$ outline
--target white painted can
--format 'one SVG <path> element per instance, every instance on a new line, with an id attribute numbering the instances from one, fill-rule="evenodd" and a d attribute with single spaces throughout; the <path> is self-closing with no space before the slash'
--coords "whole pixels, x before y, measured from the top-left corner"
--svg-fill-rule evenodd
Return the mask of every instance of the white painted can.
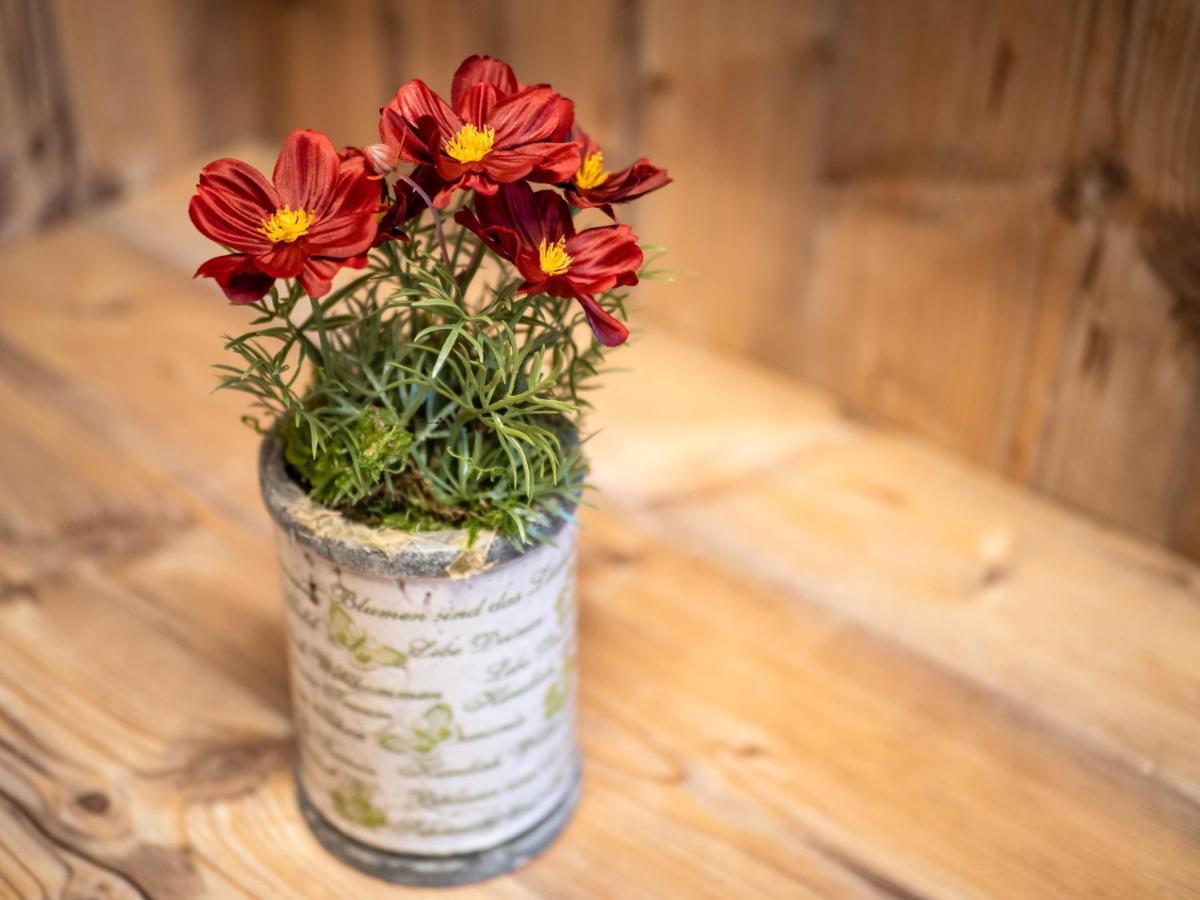
<path id="1" fill-rule="evenodd" d="M 284 601 L 301 795 L 332 828 L 368 848 L 413 857 L 461 857 L 498 848 L 526 834 L 575 802 L 579 772 L 575 727 L 575 528 L 563 525 L 552 540 L 521 552 L 505 540 L 482 534 L 470 545 L 463 531 L 416 535 L 366 527 L 316 505 L 286 474 L 269 440 L 263 450 L 263 492 L 274 521 Z M 475 878 L 393 878 L 424 883 L 457 883 Z"/>

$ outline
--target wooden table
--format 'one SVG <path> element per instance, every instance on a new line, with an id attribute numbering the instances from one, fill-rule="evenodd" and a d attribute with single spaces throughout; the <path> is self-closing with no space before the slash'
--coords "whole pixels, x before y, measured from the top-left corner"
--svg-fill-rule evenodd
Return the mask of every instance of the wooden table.
<path id="1" fill-rule="evenodd" d="M 594 455 L 600 508 L 586 512 L 580 561 L 582 721 L 587 786 L 576 820 L 550 852 L 519 873 L 460 893 L 488 897 L 1085 897 L 1200 896 L 1200 569 L 1178 557 L 1104 530 L 905 437 L 849 421 L 827 397 L 757 369 L 655 336 L 626 350 L 600 401 Z M 240 398 L 210 393 L 220 333 L 237 329 L 246 316 L 188 275 L 208 249 L 182 215 L 195 168 L 115 208 L 0 253 L 0 897 L 375 897 L 402 893 L 344 868 L 317 847 L 295 810 L 281 611 L 267 520 L 257 498 L 253 435 L 239 424 Z"/>

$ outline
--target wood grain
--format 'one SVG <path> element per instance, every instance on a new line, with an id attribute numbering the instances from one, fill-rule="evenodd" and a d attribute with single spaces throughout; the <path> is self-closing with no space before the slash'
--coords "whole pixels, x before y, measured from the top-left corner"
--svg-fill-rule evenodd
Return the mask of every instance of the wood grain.
<path id="1" fill-rule="evenodd" d="M 451 897 L 1188 897 L 1200 892 L 1200 664 L 1200 566 L 1097 526 L 916 440 L 847 419 L 831 397 L 740 361 L 659 335 L 623 350 L 632 373 L 614 375 L 599 402 L 593 453 L 601 506 L 585 515 L 580 562 L 582 719 L 586 790 L 577 818 L 549 853 L 516 874 Z M 307 832 L 295 807 L 281 618 L 269 532 L 255 492 L 254 436 L 237 423 L 238 399 L 209 393 L 218 335 L 243 319 L 210 285 L 188 279 L 203 243 L 173 238 L 191 182 L 182 172 L 145 197 L 0 253 L 0 643 L 0 896 L 329 897 L 400 896 L 328 858 Z"/>

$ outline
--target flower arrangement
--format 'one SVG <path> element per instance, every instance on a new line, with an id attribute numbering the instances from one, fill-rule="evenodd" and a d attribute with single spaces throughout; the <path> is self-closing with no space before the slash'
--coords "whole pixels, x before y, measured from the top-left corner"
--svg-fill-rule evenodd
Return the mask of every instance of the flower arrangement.
<path id="1" fill-rule="evenodd" d="M 279 434 L 291 472 L 317 502 L 363 522 L 415 531 L 450 528 L 494 531 L 522 542 L 536 540 L 540 527 L 571 514 L 585 482 L 580 416 L 607 349 L 625 342 L 625 289 L 654 274 L 630 226 L 621 223 L 614 208 L 669 183 L 668 173 L 642 158 L 621 171 L 607 172 L 601 149 L 575 122 L 573 103 L 546 85 L 525 85 L 503 61 L 472 55 L 454 73 L 449 104 L 419 80 L 409 81 L 380 112 L 380 144 L 337 151 L 326 135 L 302 129 L 286 137 L 270 180 L 243 161 L 222 158 L 204 167 L 188 212 L 197 229 L 229 250 L 201 264 L 196 274 L 214 279 L 232 303 L 250 306 L 257 315 L 246 333 L 226 339 L 239 364 L 221 366 L 221 387 L 247 392 L 253 399 L 249 425 Z M 362 272 L 334 289 L 334 276 L 344 267 Z M 582 228 L 576 217 L 588 209 L 599 221 Z"/>

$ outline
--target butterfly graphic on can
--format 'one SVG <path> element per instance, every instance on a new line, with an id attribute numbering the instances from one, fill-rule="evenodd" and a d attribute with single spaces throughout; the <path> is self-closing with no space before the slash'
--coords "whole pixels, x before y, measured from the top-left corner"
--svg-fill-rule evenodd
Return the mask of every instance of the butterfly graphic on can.
<path id="1" fill-rule="evenodd" d="M 407 655 L 396 648 L 377 642 L 356 624 L 346 608 L 341 602 L 335 600 L 330 603 L 328 619 L 328 635 L 335 644 L 343 648 L 349 653 L 352 665 L 360 670 L 370 670 L 386 667 L 406 667 Z"/>
<path id="2" fill-rule="evenodd" d="M 428 708 L 421 716 L 404 731 L 387 733 L 381 736 L 378 742 L 383 749 L 395 753 L 409 753 L 428 754 L 440 744 L 455 736 L 453 709 L 447 703 L 438 703 Z"/>

